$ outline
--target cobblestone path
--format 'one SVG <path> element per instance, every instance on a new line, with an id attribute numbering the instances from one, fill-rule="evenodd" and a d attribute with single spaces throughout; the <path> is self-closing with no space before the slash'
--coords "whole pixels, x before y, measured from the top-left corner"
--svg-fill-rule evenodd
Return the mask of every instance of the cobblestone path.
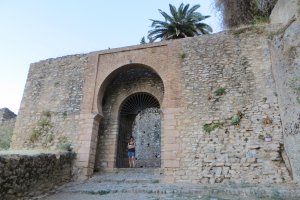
<path id="1" fill-rule="evenodd" d="M 54 200 L 96 200 L 100 199 L 107 200 L 161 200 L 159 199 L 168 200 L 237 200 L 241 199 L 246 200 L 265 200 L 278 199 L 300 200 L 300 191 L 296 186 L 286 185 L 259 186 L 243 184 L 225 184 L 216 185 L 194 184 L 183 183 L 179 184 L 170 184 L 162 183 L 161 180 L 162 175 L 160 175 L 159 170 L 151 169 L 124 169 L 117 172 L 113 172 L 101 174 L 96 174 L 91 178 L 86 181 L 78 182 L 72 182 L 54 190 L 43 196 L 38 197 L 33 199 Z"/>

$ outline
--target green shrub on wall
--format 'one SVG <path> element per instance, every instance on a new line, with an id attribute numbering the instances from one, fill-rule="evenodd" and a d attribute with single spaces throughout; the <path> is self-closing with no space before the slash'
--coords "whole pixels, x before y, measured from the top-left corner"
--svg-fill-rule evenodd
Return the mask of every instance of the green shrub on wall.
<path id="1" fill-rule="evenodd" d="M 214 130 L 218 128 L 222 128 L 223 127 L 223 123 L 217 122 L 219 123 L 215 123 L 205 124 L 203 127 L 204 132 L 209 133 L 210 133 Z"/>
<path id="2" fill-rule="evenodd" d="M 62 136 L 64 137 L 61 137 L 58 139 L 59 141 L 57 145 L 57 147 L 59 150 L 68 151 L 72 151 L 72 144 L 71 144 L 66 136 Z"/>
<path id="3" fill-rule="evenodd" d="M 41 135 L 46 134 L 49 132 L 52 127 L 51 122 L 50 124 L 50 119 L 48 118 L 41 118 L 38 122 L 36 127 L 32 132 L 31 136 L 30 137 L 30 142 L 33 143 L 37 141 Z"/>
<path id="4" fill-rule="evenodd" d="M 240 124 L 240 122 L 242 118 L 243 114 L 242 115 L 241 111 L 239 111 L 234 115 L 232 116 L 231 121 L 231 125 L 234 125 L 239 126 Z"/>
<path id="5" fill-rule="evenodd" d="M 239 124 L 241 119 L 240 116 L 236 115 L 234 115 L 231 119 L 231 125 L 238 125 Z"/>
<path id="6" fill-rule="evenodd" d="M 214 94 L 217 96 L 221 96 L 226 94 L 226 92 L 225 88 L 221 87 L 222 88 L 218 88 L 218 89 L 214 91 Z"/>
<path id="7" fill-rule="evenodd" d="M 31 143 L 34 143 L 39 140 L 39 138 L 43 135 L 52 135 L 51 130 L 51 129 L 53 126 L 51 123 L 51 112 L 49 111 L 45 111 L 42 113 L 42 117 L 38 120 L 36 127 L 33 129 L 31 134 L 29 140 Z M 49 136 L 47 140 L 51 140 L 49 138 Z M 51 142 L 53 139 L 52 137 Z"/>

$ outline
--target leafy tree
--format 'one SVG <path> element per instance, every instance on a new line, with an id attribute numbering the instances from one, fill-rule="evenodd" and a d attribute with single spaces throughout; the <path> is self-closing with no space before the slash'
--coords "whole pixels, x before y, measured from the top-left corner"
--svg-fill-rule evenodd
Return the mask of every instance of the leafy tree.
<path id="1" fill-rule="evenodd" d="M 164 17 L 165 21 L 155 20 L 151 19 L 152 23 L 151 27 L 154 28 L 149 31 L 148 38 L 150 38 L 154 41 L 158 39 L 165 40 L 183 38 L 187 37 L 191 37 L 204 34 L 208 34 L 212 32 L 212 28 L 208 25 L 202 22 L 202 21 L 206 19 L 211 16 L 204 16 L 200 13 L 195 11 L 201 6 L 199 5 L 195 5 L 190 8 L 188 7 L 191 5 L 187 4 L 185 5 L 182 3 L 177 10 L 175 6 L 169 4 L 169 6 L 171 15 L 170 15 L 163 11 L 159 9 L 160 14 Z"/>

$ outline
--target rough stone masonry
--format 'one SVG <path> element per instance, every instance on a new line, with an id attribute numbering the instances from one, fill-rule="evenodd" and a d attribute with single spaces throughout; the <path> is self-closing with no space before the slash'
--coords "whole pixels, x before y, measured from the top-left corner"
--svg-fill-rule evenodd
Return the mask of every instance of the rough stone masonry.
<path id="1" fill-rule="evenodd" d="M 11 142 L 11 138 L 13 133 L 14 125 L 15 127 L 16 117 L 17 115 L 11 111 L 7 108 L 1 108 L 0 111 L 0 150 L 9 148 Z"/>
<path id="2" fill-rule="evenodd" d="M 45 60 L 32 64 L 28 76 L 22 101 L 14 132 L 12 149 L 58 149 L 68 145 L 77 153 L 75 168 L 78 176 L 91 176 L 94 169 L 114 170 L 118 161 L 117 148 L 120 143 L 120 111 L 127 98 L 138 93 L 145 93 L 158 101 L 161 114 L 161 135 L 160 142 L 161 162 L 160 167 L 163 171 L 166 182 L 222 183 L 227 181 L 258 183 L 286 183 L 300 180 L 299 127 L 299 63 L 299 5 L 297 1 L 288 1 L 289 6 L 282 6 L 283 0 L 279 1 L 273 12 L 273 24 L 262 26 L 252 26 L 205 36 L 127 47 Z M 130 79 L 119 79 L 120 75 L 132 70 L 146 70 L 148 73 L 133 73 Z M 285 16 L 286 21 L 277 21 L 279 13 L 293 13 L 292 17 Z M 140 105 L 136 102 L 132 109 L 147 108 L 146 104 Z M 115 90 L 111 89 L 116 80 L 118 83 Z"/>

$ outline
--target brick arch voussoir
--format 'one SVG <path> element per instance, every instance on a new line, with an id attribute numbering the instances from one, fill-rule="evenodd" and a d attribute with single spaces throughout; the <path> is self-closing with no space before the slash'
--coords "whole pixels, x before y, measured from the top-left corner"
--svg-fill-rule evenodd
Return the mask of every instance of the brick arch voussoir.
<path id="1" fill-rule="evenodd" d="M 96 87 L 96 91 L 98 91 L 97 95 L 94 97 L 95 99 L 96 104 L 95 107 L 98 113 L 100 113 L 100 115 L 103 115 L 103 109 L 100 102 L 103 98 L 104 93 L 112 79 L 113 79 L 114 75 L 129 67 L 126 65 L 125 65 L 114 69 L 108 73 L 105 77 L 101 78 L 104 80 L 97 86 Z M 144 66 L 144 68 L 148 69 L 154 72 L 159 76 L 161 81 L 162 81 L 162 85 L 164 89 L 165 90 L 166 90 L 165 85 L 165 80 L 167 80 L 165 71 L 161 70 L 161 68 L 157 67 L 152 67 L 146 64 L 142 63 L 133 63 L 133 65 L 137 65 Z M 160 101 L 158 98 L 157 99 L 159 100 L 160 104 L 161 106 L 162 104 L 162 97 Z M 151 92 L 148 93 L 152 94 Z"/>

